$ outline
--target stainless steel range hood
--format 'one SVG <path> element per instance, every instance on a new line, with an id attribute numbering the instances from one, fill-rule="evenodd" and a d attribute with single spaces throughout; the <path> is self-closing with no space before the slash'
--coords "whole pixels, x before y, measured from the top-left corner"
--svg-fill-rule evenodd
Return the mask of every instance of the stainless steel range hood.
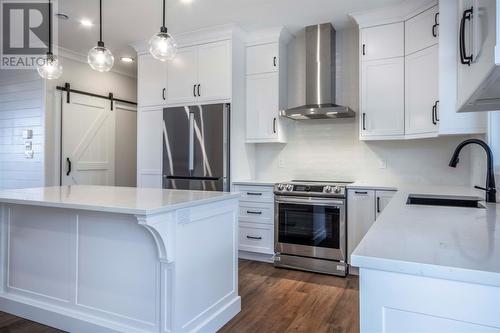
<path id="1" fill-rule="evenodd" d="M 306 101 L 305 105 L 281 111 L 279 115 L 296 120 L 339 118 L 350 118 L 355 116 L 355 113 L 349 108 L 345 106 L 340 106 L 335 103 L 336 97 L 335 91 L 336 87 L 335 83 L 336 75 L 336 33 L 334 27 L 329 23 L 324 24 L 309 26 L 305 28 L 306 42 Z"/>

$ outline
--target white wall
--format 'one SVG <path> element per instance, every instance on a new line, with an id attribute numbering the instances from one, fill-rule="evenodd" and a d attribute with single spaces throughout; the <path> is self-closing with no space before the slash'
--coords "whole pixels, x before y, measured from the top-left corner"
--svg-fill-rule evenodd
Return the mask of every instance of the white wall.
<path id="1" fill-rule="evenodd" d="M 0 70 L 0 189 L 34 187 L 43 186 L 44 182 L 43 172 L 44 150 L 44 130 L 43 126 L 44 112 L 44 83 L 35 70 Z M 24 155 L 25 147 L 25 141 L 22 136 L 23 129 L 32 129 L 34 135 L 32 140 L 34 152 L 33 159 L 26 159 Z"/>
<path id="2" fill-rule="evenodd" d="M 63 66 L 63 75 L 57 80 L 47 82 L 46 141 L 46 150 L 47 156 L 54 157 L 46 160 L 46 171 L 45 175 L 48 184 L 55 185 L 59 185 L 59 150 L 60 134 L 59 130 L 61 101 L 64 103 L 65 93 L 55 89 L 56 86 L 63 86 L 66 82 L 70 83 L 72 89 L 90 92 L 97 94 L 106 95 L 112 92 L 115 98 L 126 100 L 134 102 L 137 100 L 137 78 L 124 75 L 113 71 L 104 73 L 97 72 L 91 69 L 84 59 L 81 59 L 76 56 L 66 57 L 60 56 L 59 58 Z M 130 186 L 135 186 L 136 163 L 116 163 L 115 177 L 117 184 L 126 184 Z M 136 154 L 136 144 L 131 144 L 130 137 L 125 140 L 116 140 L 115 152 L 128 150 L 130 155 Z M 130 121 L 128 111 L 117 110 L 117 122 L 121 124 Z M 136 140 L 136 133 L 129 133 Z M 116 131 L 122 133 L 121 129 Z M 133 175 L 132 179 L 129 175 Z"/>
<path id="3" fill-rule="evenodd" d="M 288 145 L 263 144 L 256 147 L 256 162 L 257 178 L 266 179 L 302 179 L 315 178 L 329 180 L 363 180 L 381 183 L 389 182 L 451 184 L 460 184 L 469 185 L 471 181 L 470 151 L 464 151 L 459 167 L 455 170 L 447 166 L 454 149 L 465 137 L 445 137 L 423 140 L 367 142 L 359 141 L 358 123 L 357 119 L 315 120 L 292 123 Z M 349 106 L 357 112 L 359 111 L 358 94 L 359 75 L 358 62 L 358 30 L 353 28 L 337 32 L 337 103 Z M 305 42 L 303 34 L 299 34 L 294 42 L 289 45 L 289 107 L 304 104 L 305 56 Z M 385 162 L 388 168 L 380 169 L 381 162 Z"/>

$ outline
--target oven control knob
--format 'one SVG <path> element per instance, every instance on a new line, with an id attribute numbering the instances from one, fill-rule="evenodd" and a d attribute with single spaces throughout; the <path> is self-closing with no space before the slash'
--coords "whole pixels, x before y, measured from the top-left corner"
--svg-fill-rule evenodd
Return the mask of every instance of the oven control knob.
<path id="1" fill-rule="evenodd" d="M 293 191 L 293 185 L 289 184 L 287 185 L 286 186 L 286 190 L 290 192 Z"/>
<path id="2" fill-rule="evenodd" d="M 335 186 L 333 189 L 334 193 L 339 194 L 337 193 L 341 193 L 341 188 L 339 186 Z"/>
<path id="3" fill-rule="evenodd" d="M 283 184 L 278 184 L 277 187 L 278 191 L 282 192 L 283 191 L 285 190 L 285 185 Z"/>
<path id="4" fill-rule="evenodd" d="M 327 193 L 331 193 L 332 191 L 332 187 L 330 186 L 325 186 L 324 188 L 324 192 Z"/>

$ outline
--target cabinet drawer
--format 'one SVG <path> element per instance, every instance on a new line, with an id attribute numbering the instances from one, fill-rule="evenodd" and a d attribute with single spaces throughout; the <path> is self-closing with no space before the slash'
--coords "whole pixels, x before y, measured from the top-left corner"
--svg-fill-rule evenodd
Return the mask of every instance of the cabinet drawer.
<path id="1" fill-rule="evenodd" d="M 261 253 L 270 254 L 274 253 L 274 231 L 273 226 L 269 225 L 261 225 L 257 226 L 243 223 L 240 223 L 239 232 L 239 249 L 245 251 Z"/>
<path id="2" fill-rule="evenodd" d="M 235 186 L 234 188 L 236 192 L 240 192 L 242 195 L 239 201 L 246 202 L 248 201 L 253 202 L 261 202 L 274 203 L 274 199 L 273 188 L 272 186 L 259 186 L 244 185 L 240 186 Z"/>
<path id="3" fill-rule="evenodd" d="M 438 43 L 439 39 L 438 35 L 439 25 L 438 27 L 439 19 L 439 10 L 438 6 L 435 6 L 412 18 L 405 22 L 405 54 L 408 55 Z"/>
<path id="4" fill-rule="evenodd" d="M 239 208 L 239 217 L 241 221 L 252 223 L 257 223 L 274 224 L 274 204 L 267 203 L 263 203 L 249 202 L 241 201 Z"/>

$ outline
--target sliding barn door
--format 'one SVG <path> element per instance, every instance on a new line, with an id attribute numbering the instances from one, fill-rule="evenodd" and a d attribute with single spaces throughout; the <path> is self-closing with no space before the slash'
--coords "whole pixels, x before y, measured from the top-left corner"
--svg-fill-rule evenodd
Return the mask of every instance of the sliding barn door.
<path id="1" fill-rule="evenodd" d="M 62 136 L 61 177 L 63 185 L 115 185 L 115 112 L 111 110 L 111 102 L 105 99 L 72 93 L 69 104 L 63 99 L 62 108 Z"/>

